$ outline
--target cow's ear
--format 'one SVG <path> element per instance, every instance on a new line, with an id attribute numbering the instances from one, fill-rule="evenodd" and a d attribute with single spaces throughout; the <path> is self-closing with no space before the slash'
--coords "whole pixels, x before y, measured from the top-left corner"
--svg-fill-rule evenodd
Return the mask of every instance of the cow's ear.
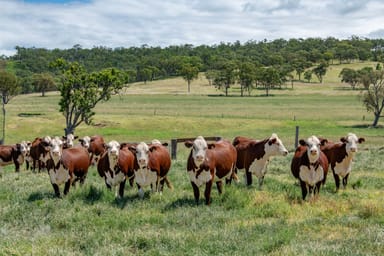
<path id="1" fill-rule="evenodd" d="M 152 152 L 155 150 L 156 150 L 156 145 L 152 145 L 149 147 L 149 151 Z"/>
<path id="2" fill-rule="evenodd" d="M 346 143 L 347 141 L 347 139 L 345 137 L 341 137 L 340 140 L 341 142 Z"/>
<path id="3" fill-rule="evenodd" d="M 208 149 L 212 149 L 215 148 L 215 143 L 212 143 L 208 144 Z"/>
<path id="4" fill-rule="evenodd" d="M 20 143 L 16 143 L 16 150 L 21 150 L 21 144 Z"/>
<path id="5" fill-rule="evenodd" d="M 271 139 L 268 141 L 269 146 L 270 145 L 271 145 L 275 143 L 276 143 L 277 139 L 275 138 Z"/>
<path id="6" fill-rule="evenodd" d="M 358 143 L 362 143 L 366 141 L 365 140 L 364 138 L 359 138 L 358 141 Z"/>
<path id="7" fill-rule="evenodd" d="M 162 144 L 162 145 L 167 147 L 169 145 L 167 144 L 169 143 L 165 142 L 163 143 Z"/>
<path id="8" fill-rule="evenodd" d="M 74 136 L 74 139 L 78 139 L 78 136 Z"/>
<path id="9" fill-rule="evenodd" d="M 128 149 L 132 152 L 135 153 L 136 153 L 136 146 L 134 145 L 129 145 Z"/>
<path id="10" fill-rule="evenodd" d="M 326 139 L 320 139 L 320 143 L 322 147 L 323 146 L 327 144 L 328 142 L 328 140 Z"/>
<path id="11" fill-rule="evenodd" d="M 67 136 L 62 136 L 62 139 L 66 140 L 67 138 Z"/>
<path id="12" fill-rule="evenodd" d="M 189 148 L 193 146 L 193 142 L 191 141 L 185 141 L 184 144 L 187 148 Z"/>
<path id="13" fill-rule="evenodd" d="M 301 139 L 300 138 L 299 143 L 301 146 L 305 146 L 306 144 L 305 140 Z"/>

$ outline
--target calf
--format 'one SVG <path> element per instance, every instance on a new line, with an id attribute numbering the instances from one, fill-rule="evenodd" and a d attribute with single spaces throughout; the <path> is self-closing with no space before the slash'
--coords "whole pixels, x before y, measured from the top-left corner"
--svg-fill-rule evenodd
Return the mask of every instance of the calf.
<path id="1" fill-rule="evenodd" d="M 88 151 L 90 156 L 90 160 L 92 164 L 97 164 L 100 158 L 105 151 L 106 150 L 105 145 L 105 143 L 103 137 L 99 135 L 95 135 L 91 137 L 87 136 L 86 136 L 79 140 L 82 146 L 86 148 Z"/>
<path id="2" fill-rule="evenodd" d="M 53 187 L 56 196 L 60 197 L 59 185 L 64 184 L 64 196 L 68 193 L 71 185 L 75 185 L 77 181 L 80 181 L 80 185 L 84 183 L 88 170 L 90 164 L 89 157 L 87 150 L 81 147 L 75 147 L 63 149 L 63 143 L 60 138 L 56 137 L 51 140 L 49 144 L 50 149 L 49 154 L 50 158 L 47 162 L 47 168 L 51 183 Z"/>
<path id="3" fill-rule="evenodd" d="M 120 186 L 116 192 L 115 196 L 121 198 L 123 197 L 126 180 L 128 178 L 132 184 L 133 183 L 134 175 L 134 165 L 135 157 L 133 153 L 124 145 L 120 145 L 117 141 L 110 141 L 106 146 L 107 150 L 100 158 L 97 165 L 97 168 L 100 176 L 104 178 L 107 188 L 112 189 L 112 187 Z"/>
<path id="4" fill-rule="evenodd" d="M 135 166 L 135 181 L 139 189 L 138 193 L 140 198 L 144 197 L 144 192 L 143 188 L 147 186 L 151 186 L 153 192 L 162 193 L 164 184 L 164 181 L 171 190 L 173 188 L 167 176 L 168 173 L 171 166 L 171 160 L 170 155 L 166 146 L 168 144 L 161 144 L 161 142 L 157 140 L 153 140 L 151 144 L 147 145 L 146 143 L 142 142 L 136 145 L 132 144 L 129 149 L 134 153 L 136 157 Z"/>
<path id="5" fill-rule="evenodd" d="M 338 191 L 340 186 L 340 177 L 342 178 L 343 188 L 347 187 L 348 178 L 352 168 L 352 162 L 355 155 L 357 151 L 357 145 L 364 142 L 366 140 L 363 138 L 358 138 L 354 133 L 348 133 L 346 137 L 339 138 L 341 142 L 337 143 L 328 143 L 322 146 L 322 150 L 327 157 L 332 170 L 336 186 L 336 191 Z"/>
<path id="6" fill-rule="evenodd" d="M 300 143 L 296 150 L 291 163 L 291 171 L 294 177 L 299 180 L 302 192 L 302 198 L 304 201 L 309 191 L 310 195 L 318 195 L 321 185 L 324 181 L 327 175 L 328 169 L 328 161 L 324 153 L 320 150 L 320 146 L 321 142 L 316 136 L 310 136 L 306 141 L 302 140 L 299 141 Z"/>
<path id="7" fill-rule="evenodd" d="M 264 178 L 267 171 L 267 166 L 269 162 L 271 156 L 280 155 L 286 156 L 288 152 L 282 142 L 276 134 L 272 134 L 271 137 L 260 141 L 240 136 L 234 137 L 233 144 L 237 151 L 236 170 L 245 170 L 245 178 L 247 186 L 252 184 L 252 174 L 258 178 L 259 188 L 261 188 L 263 184 Z"/>
<path id="8" fill-rule="evenodd" d="M 22 152 L 21 145 L 22 144 L 18 143 L 14 145 L 0 145 L 0 175 L 1 177 L 2 167 L 8 165 L 9 165 L 13 163 L 15 166 L 15 171 L 18 172 L 20 171 L 20 165 L 22 165 L 24 161 L 24 157 Z"/>
<path id="9" fill-rule="evenodd" d="M 225 140 L 222 140 L 209 144 L 205 140 L 202 136 L 198 136 L 194 141 L 186 141 L 184 145 L 188 148 L 192 148 L 187 161 L 187 171 L 194 193 L 194 197 L 197 204 L 199 203 L 200 192 L 199 187 L 205 183 L 205 202 L 208 206 L 211 202 L 211 190 L 216 177 L 216 183 L 219 194 L 222 194 L 222 181 L 225 179 L 229 180 L 233 173 L 237 156 L 236 148 L 229 142 Z"/>
<path id="10" fill-rule="evenodd" d="M 24 157 L 24 158 L 26 165 L 26 170 L 29 170 L 30 166 L 32 163 L 32 159 L 30 155 L 30 150 L 32 143 L 29 141 L 23 141 L 20 143 L 21 147 L 21 152 Z"/>
<path id="11" fill-rule="evenodd" d="M 40 172 L 42 168 L 45 168 L 46 162 L 49 158 L 49 144 L 51 140 L 52 139 L 48 136 L 47 136 L 43 138 L 38 137 L 31 143 L 30 152 L 30 156 L 32 163 L 32 171 L 35 171 L 36 167 L 36 162 L 38 165 L 38 171 Z"/>

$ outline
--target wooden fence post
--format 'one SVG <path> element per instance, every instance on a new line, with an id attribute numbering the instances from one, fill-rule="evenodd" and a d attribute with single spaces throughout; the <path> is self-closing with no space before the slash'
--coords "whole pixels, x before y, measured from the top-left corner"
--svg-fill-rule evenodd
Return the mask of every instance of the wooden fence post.
<path id="1" fill-rule="evenodd" d="M 295 139 L 295 150 L 298 146 L 299 134 L 299 126 L 296 126 Z"/>
<path id="2" fill-rule="evenodd" d="M 177 139 L 171 139 L 171 159 L 176 159 L 177 145 Z"/>

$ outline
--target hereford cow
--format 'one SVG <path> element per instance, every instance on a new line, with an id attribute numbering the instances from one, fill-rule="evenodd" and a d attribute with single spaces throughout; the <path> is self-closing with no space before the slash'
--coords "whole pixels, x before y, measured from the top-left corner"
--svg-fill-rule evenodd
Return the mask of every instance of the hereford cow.
<path id="1" fill-rule="evenodd" d="M 205 193 L 204 191 L 206 205 L 210 205 L 211 199 L 210 199 L 213 182 L 216 182 L 217 188 L 220 195 L 222 192 L 222 181 L 225 179 L 230 180 L 232 176 L 236 162 L 237 153 L 235 148 L 229 141 L 223 140 L 208 144 L 202 136 L 198 136 L 194 141 L 186 141 L 184 145 L 188 148 L 192 148 L 187 161 L 187 170 L 190 181 L 193 188 L 195 201 L 198 205 L 200 194 L 199 187 L 205 183 Z"/>
<path id="2" fill-rule="evenodd" d="M 32 144 L 30 141 L 23 141 L 20 143 L 21 147 L 21 151 L 25 161 L 26 165 L 26 170 L 29 170 L 30 166 L 32 163 L 32 159 L 30 155 L 30 148 Z"/>
<path id="3" fill-rule="evenodd" d="M 53 187 L 56 196 L 60 198 L 60 193 L 59 186 L 64 183 L 64 196 L 68 193 L 71 185 L 75 185 L 77 181 L 80 181 L 80 185 L 84 183 L 88 170 L 90 163 L 89 159 L 89 155 L 86 149 L 82 147 L 75 147 L 63 149 L 63 141 L 59 137 L 55 137 L 50 141 L 49 146 L 50 151 L 49 152 L 50 157 L 46 164 L 51 183 Z"/>
<path id="4" fill-rule="evenodd" d="M 135 156 L 125 145 L 121 145 L 115 140 L 109 142 L 106 146 L 106 152 L 101 156 L 99 162 L 98 160 L 97 168 L 100 176 L 104 178 L 107 188 L 112 189 L 112 187 L 120 186 L 118 190 L 116 189 L 115 197 L 122 198 L 124 194 L 124 190 L 127 177 L 132 185 L 133 184 L 134 176 L 134 168 Z"/>
<path id="5" fill-rule="evenodd" d="M 78 138 L 78 136 L 74 136 L 71 132 L 70 134 L 68 134 L 62 137 L 63 142 L 63 146 L 64 150 L 66 148 L 70 148 L 74 146 L 74 140 Z"/>
<path id="6" fill-rule="evenodd" d="M 318 195 L 320 190 L 321 184 L 323 184 L 328 172 L 328 162 L 327 158 L 324 153 L 320 149 L 321 143 L 319 139 L 315 136 L 310 136 L 306 141 L 302 140 L 299 141 L 300 143 L 296 150 L 291 163 L 291 171 L 294 177 L 299 180 L 302 192 L 302 198 L 304 201 L 309 191 L 312 196 Z"/>
<path id="7" fill-rule="evenodd" d="M 262 140 L 257 140 L 251 139 L 246 137 L 238 136 L 234 138 L 233 143 L 237 151 L 236 170 L 245 170 L 245 180 L 247 185 L 252 185 L 252 174 L 256 176 L 258 179 L 259 188 L 261 188 L 263 184 L 264 178 L 267 171 L 267 166 L 269 162 L 271 156 L 280 155 L 286 156 L 288 152 L 282 142 L 275 133 L 270 136 L 272 137 Z"/>
<path id="8" fill-rule="evenodd" d="M 20 143 L 18 143 L 14 145 L 0 145 L 0 175 L 1 177 L 2 170 L 1 170 L 3 166 L 9 165 L 13 163 L 15 166 L 15 171 L 18 172 L 20 171 L 20 165 L 22 165 L 24 161 L 24 156 L 22 152 L 22 147 Z"/>
<path id="9" fill-rule="evenodd" d="M 134 153 L 136 157 L 135 166 L 135 181 L 139 189 L 138 193 L 140 198 L 143 198 L 144 194 L 144 187 L 151 186 L 152 192 L 163 193 L 164 181 L 171 190 L 173 188 L 167 176 L 169 170 L 171 166 L 171 160 L 169 152 L 167 147 L 158 140 L 153 140 L 150 145 L 145 144 L 147 143 L 141 142 L 136 145 L 132 144 L 129 149 Z"/>
<path id="10" fill-rule="evenodd" d="M 45 168 L 46 162 L 49 158 L 49 147 L 48 147 L 51 140 L 52 139 L 48 136 L 47 136 L 43 138 L 38 137 L 31 143 L 30 152 L 30 156 L 32 163 L 32 171 L 35 171 L 36 167 L 36 162 L 38 165 L 38 171 L 40 172 L 42 168 Z"/>
<path id="11" fill-rule="evenodd" d="M 88 151 L 90 155 L 90 160 L 92 164 L 97 164 L 100 158 L 105 151 L 105 143 L 103 137 L 99 135 L 95 135 L 91 137 L 87 136 L 86 136 L 79 140 L 82 146 L 86 148 Z"/>
<path id="12" fill-rule="evenodd" d="M 331 143 L 329 142 L 323 146 L 322 145 L 322 150 L 327 157 L 332 170 L 336 186 L 336 190 L 338 191 L 340 186 L 340 177 L 342 178 L 343 188 L 345 188 L 347 184 L 349 175 L 351 171 L 352 167 L 352 162 L 355 155 L 357 151 L 357 144 L 362 143 L 366 140 L 363 138 L 358 138 L 354 133 L 348 133 L 346 137 L 339 138 L 341 142 L 337 143 Z"/>

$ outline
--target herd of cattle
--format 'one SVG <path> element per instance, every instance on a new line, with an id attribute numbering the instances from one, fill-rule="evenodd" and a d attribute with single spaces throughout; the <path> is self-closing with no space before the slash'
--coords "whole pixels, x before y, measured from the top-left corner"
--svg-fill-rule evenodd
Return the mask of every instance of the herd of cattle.
<path id="1" fill-rule="evenodd" d="M 115 188 L 117 197 L 123 197 L 126 180 L 132 185 L 137 184 L 139 197 L 143 197 L 145 187 L 151 187 L 152 191 L 161 193 L 165 184 L 172 189 L 172 185 L 167 176 L 171 166 L 171 160 L 167 143 L 162 143 L 158 140 L 154 140 L 150 143 L 119 143 L 113 140 L 106 143 L 102 136 L 97 135 L 90 137 L 86 136 L 82 139 L 70 134 L 62 137 L 49 137 L 37 138 L 32 142 L 24 141 L 15 145 L 0 145 L 0 167 L 14 163 L 17 172 L 25 160 L 27 169 L 38 170 L 39 172 L 43 169 L 47 171 L 56 196 L 61 197 L 59 186 L 64 184 L 64 194 L 68 193 L 71 185 L 75 185 L 77 181 L 84 183 L 90 165 L 96 165 L 99 175 L 104 179 L 106 186 L 110 189 Z M 223 139 L 209 144 L 201 135 L 192 141 L 186 141 L 185 146 L 191 149 L 187 162 L 187 172 L 193 189 L 195 201 L 199 203 L 200 193 L 199 187 L 205 184 L 205 202 L 208 206 L 211 201 L 210 196 L 213 183 L 216 183 L 218 191 L 222 193 L 223 181 L 230 184 L 232 180 L 238 180 L 237 171 L 244 171 L 246 184 L 251 185 L 253 176 L 257 176 L 259 187 L 263 186 L 263 182 L 271 156 L 281 155 L 286 156 L 288 151 L 275 133 L 268 138 L 261 140 L 238 136 L 231 142 Z M 338 142 L 333 142 L 323 138 L 312 136 L 305 140 L 300 140 L 300 145 L 296 148 L 291 163 L 291 173 L 300 183 L 303 201 L 309 193 L 312 197 L 318 195 L 321 186 L 325 184 L 329 165 L 332 169 L 337 191 L 340 186 L 340 177 L 345 188 L 351 169 L 352 161 L 357 150 L 357 144 L 364 142 L 364 138 L 358 138 L 354 133 L 349 133 Z M 79 145 L 74 145 L 75 139 L 79 139 Z"/>

